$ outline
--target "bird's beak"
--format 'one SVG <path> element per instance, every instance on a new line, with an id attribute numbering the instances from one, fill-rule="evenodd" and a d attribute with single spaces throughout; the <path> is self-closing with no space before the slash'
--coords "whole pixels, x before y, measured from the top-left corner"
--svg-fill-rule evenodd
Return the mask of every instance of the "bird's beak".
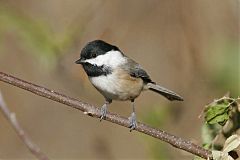
<path id="1" fill-rule="evenodd" d="M 83 58 L 81 58 L 76 61 L 74 62 L 77 64 L 83 64 L 85 62 Z"/>

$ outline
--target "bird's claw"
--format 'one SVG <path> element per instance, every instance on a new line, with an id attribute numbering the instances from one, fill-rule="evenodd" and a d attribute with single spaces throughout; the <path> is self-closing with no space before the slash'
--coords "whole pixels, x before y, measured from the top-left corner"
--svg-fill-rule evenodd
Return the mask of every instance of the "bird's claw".
<path id="1" fill-rule="evenodd" d="M 107 110 L 107 105 L 105 103 L 101 108 L 101 112 L 100 121 L 101 121 L 106 118 Z"/>
<path id="2" fill-rule="evenodd" d="M 136 128 L 137 127 L 136 114 L 133 112 L 129 118 L 129 122 L 130 124 L 129 129 L 130 127 L 130 132 Z"/>

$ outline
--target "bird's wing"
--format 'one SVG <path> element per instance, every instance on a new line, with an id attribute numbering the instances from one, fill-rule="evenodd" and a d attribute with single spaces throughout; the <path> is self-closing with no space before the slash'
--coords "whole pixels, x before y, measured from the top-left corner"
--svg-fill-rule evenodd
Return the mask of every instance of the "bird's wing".
<path id="1" fill-rule="evenodd" d="M 153 83 L 150 77 L 144 69 L 137 63 L 133 60 L 129 58 L 128 59 L 128 64 L 124 66 L 126 66 L 129 73 L 132 77 L 141 78 L 145 83 L 149 83 L 151 82 Z"/>

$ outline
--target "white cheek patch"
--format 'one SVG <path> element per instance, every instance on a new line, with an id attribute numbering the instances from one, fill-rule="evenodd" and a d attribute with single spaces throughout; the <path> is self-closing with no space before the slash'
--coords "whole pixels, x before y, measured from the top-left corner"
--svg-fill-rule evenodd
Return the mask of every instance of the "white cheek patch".
<path id="1" fill-rule="evenodd" d="M 85 60 L 85 62 L 87 62 L 93 65 L 101 66 L 103 65 L 111 67 L 116 67 L 120 65 L 121 64 L 125 63 L 127 61 L 125 57 L 123 56 L 121 52 L 117 51 L 108 51 L 106 54 L 97 56 L 96 58 L 92 58 L 92 59 Z"/>

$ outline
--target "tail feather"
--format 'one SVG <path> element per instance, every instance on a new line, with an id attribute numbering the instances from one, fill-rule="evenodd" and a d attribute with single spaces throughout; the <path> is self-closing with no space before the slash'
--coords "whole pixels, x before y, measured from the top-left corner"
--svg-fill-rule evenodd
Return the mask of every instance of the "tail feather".
<path id="1" fill-rule="evenodd" d="M 171 101 L 177 100 L 178 101 L 183 101 L 183 98 L 179 95 L 170 90 L 167 89 L 156 84 L 152 83 L 148 83 L 147 86 L 147 88 L 162 95 L 166 98 Z"/>

